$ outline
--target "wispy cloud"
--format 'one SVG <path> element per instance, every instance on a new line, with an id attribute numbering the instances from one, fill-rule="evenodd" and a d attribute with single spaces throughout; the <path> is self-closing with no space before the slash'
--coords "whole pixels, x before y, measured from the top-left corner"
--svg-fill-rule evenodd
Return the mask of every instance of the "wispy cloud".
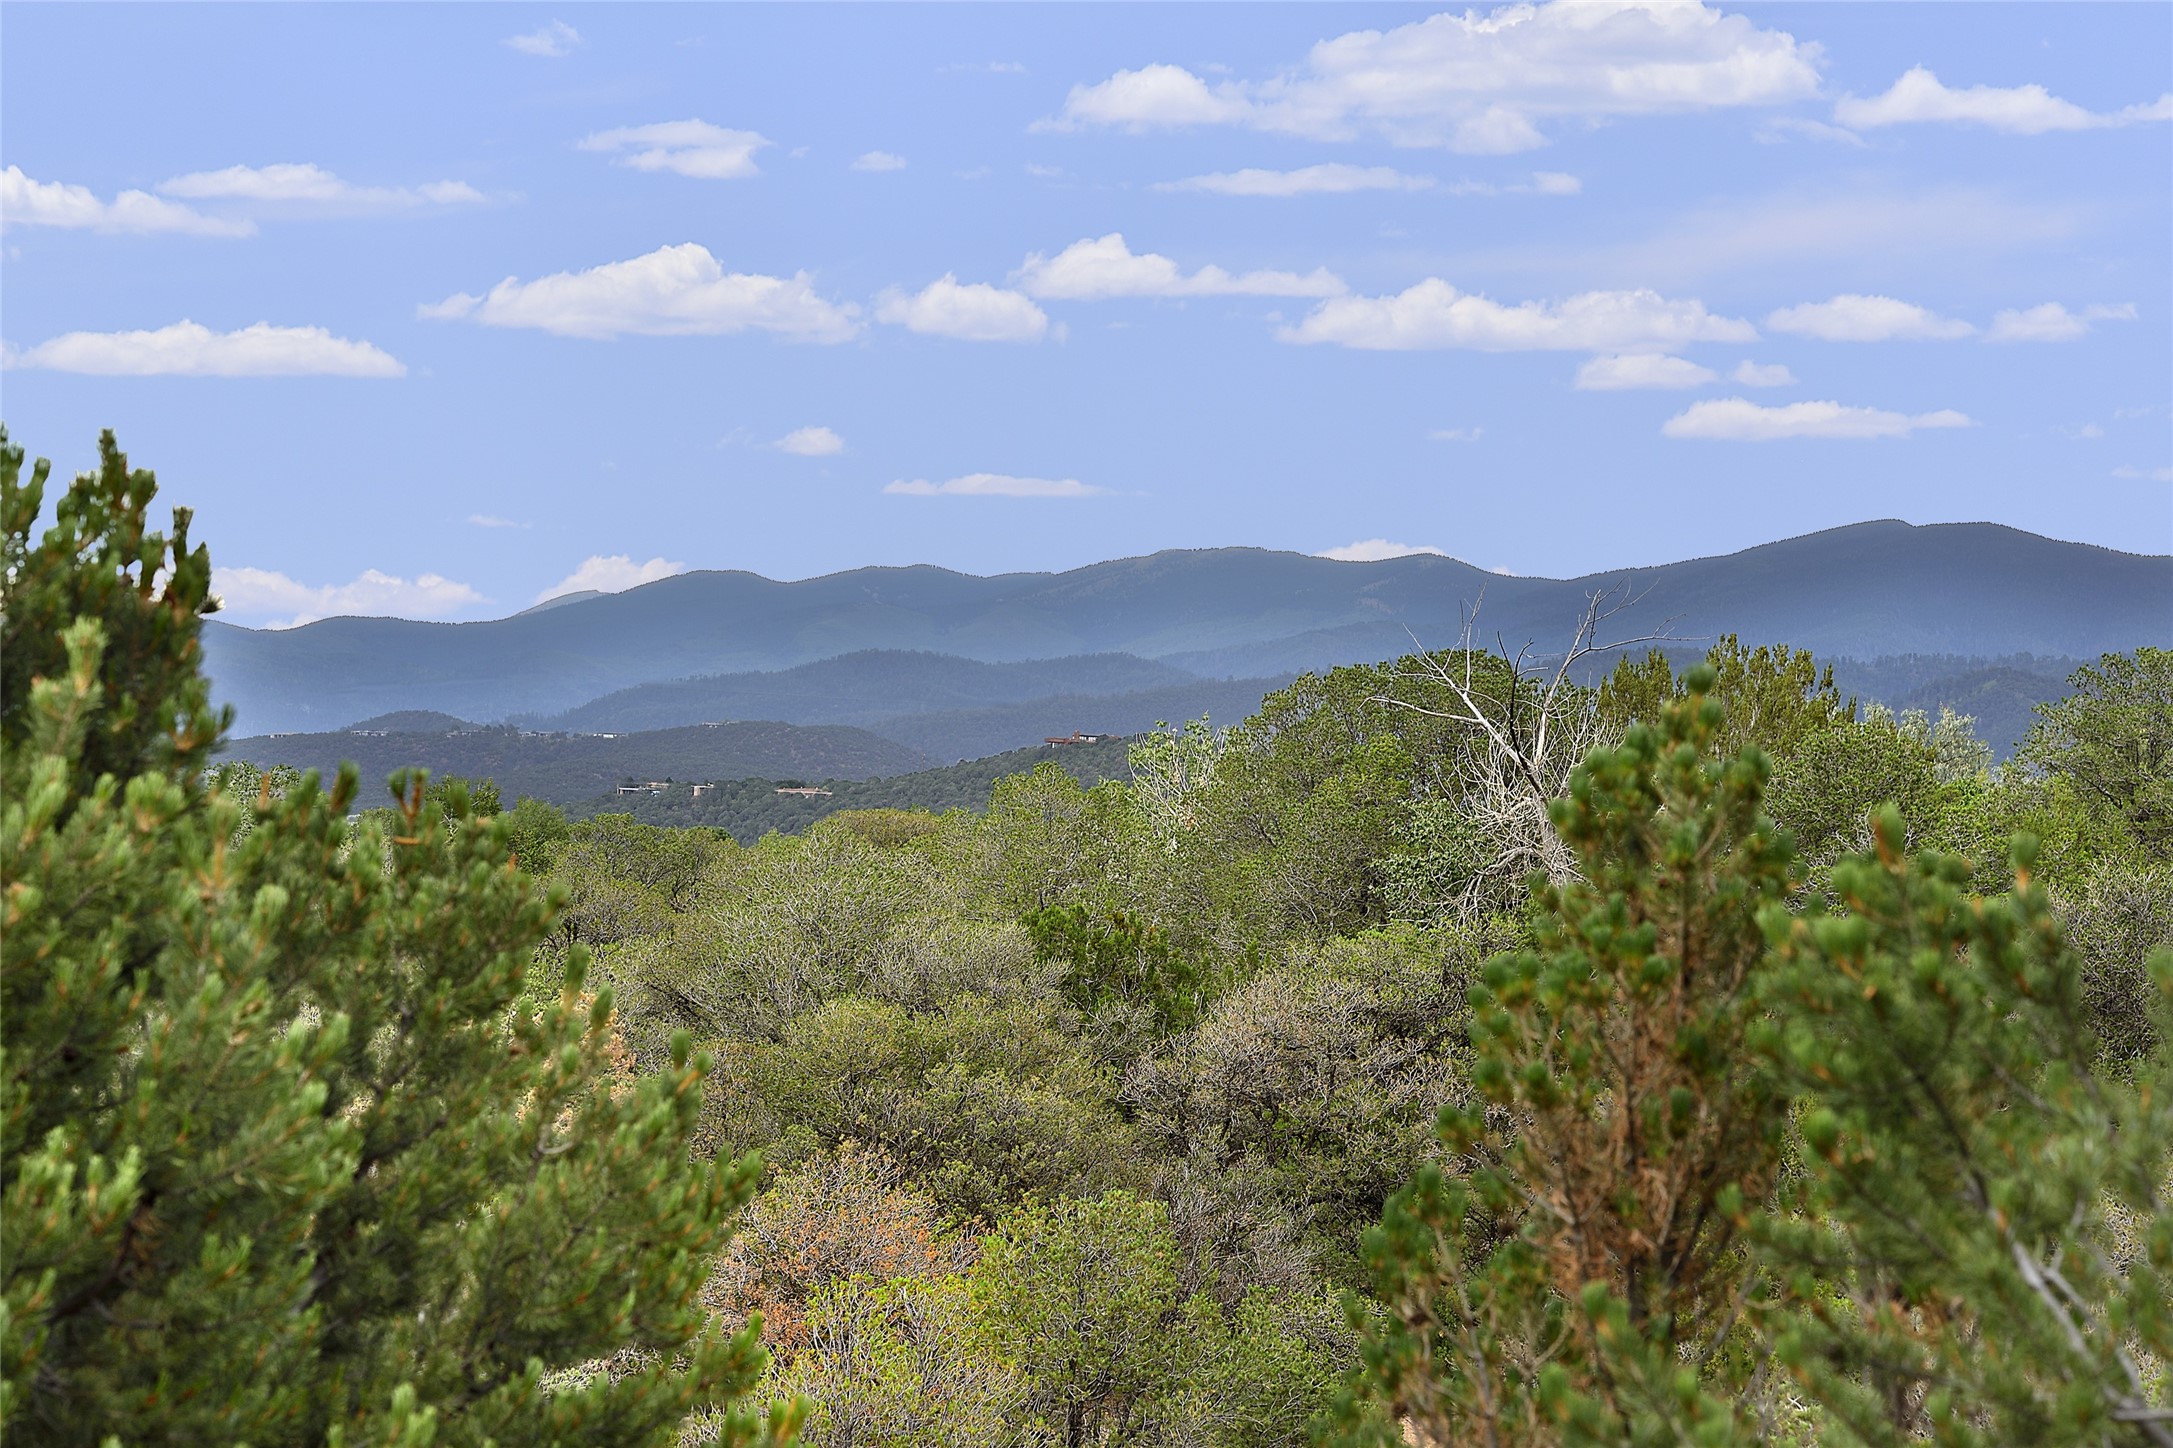
<path id="1" fill-rule="evenodd" d="M 614 163 L 647 172 L 665 171 L 696 179 L 739 179 L 759 174 L 754 154 L 772 143 L 757 132 L 720 127 L 696 118 L 611 129 L 591 134 L 578 143 L 580 150 L 614 154 Z"/>
<path id="2" fill-rule="evenodd" d="M 504 44 L 522 54 L 547 58 L 563 58 L 586 43 L 574 27 L 562 21 L 551 20 L 534 31 L 505 38 Z"/>
<path id="3" fill-rule="evenodd" d="M 2073 313 L 2058 302 L 2048 302 L 2024 309 L 2003 310 L 1996 313 L 1985 340 L 1992 342 L 2046 342 L 2074 340 L 2087 334 L 2096 321 L 2135 320 L 2139 313 L 2133 304 L 2091 305 Z"/>
<path id="4" fill-rule="evenodd" d="M 1043 299 L 1099 300 L 1117 298 L 1171 298 L 1245 295 L 1283 297 L 1326 297 L 1345 292 L 1345 283 L 1323 268 L 1304 274 L 1266 269 L 1237 275 L 1210 264 L 1186 274 L 1173 259 L 1152 252 L 1132 254 L 1121 232 L 1076 242 L 1053 257 L 1030 254 L 1017 274 L 1024 291 Z"/>
<path id="5" fill-rule="evenodd" d="M 2125 465 L 2114 468 L 2111 472 L 2112 477 L 2128 480 L 2146 480 L 2160 482 L 2173 482 L 2173 466 L 2142 468 L 2131 465 Z"/>
<path id="6" fill-rule="evenodd" d="M 464 292 L 418 309 L 425 318 L 467 320 L 490 326 L 539 329 L 566 336 L 605 340 L 622 335 L 720 335 L 758 329 L 788 340 L 830 343 L 847 341 L 859 332 L 856 307 L 822 298 L 804 271 L 790 278 L 727 272 L 705 247 L 685 243 L 579 272 L 556 273 L 525 283 L 509 277 L 480 297 Z"/>
<path id="7" fill-rule="evenodd" d="M 1801 438 L 1857 440 L 1902 437 L 1920 429 L 1948 429 L 1974 426 L 1971 419 L 1956 410 L 1943 410 L 1915 415 L 1826 401 L 1813 401 L 1766 407 L 1741 398 L 1698 402 L 1668 420 L 1661 429 L 1668 438 L 1757 442 Z"/>
<path id="8" fill-rule="evenodd" d="M 1717 380 L 1717 374 L 1710 369 L 1681 358 L 1651 352 L 1593 357 L 1580 367 L 1575 377 L 1575 387 L 1581 390 L 1676 390 L 1692 388 Z"/>
<path id="9" fill-rule="evenodd" d="M 1361 540 L 1318 552 L 1313 556 L 1340 561 L 1374 562 L 1415 555 L 1449 556 L 1442 549 L 1428 545 L 1416 545 L 1394 542 L 1381 537 Z"/>
<path id="10" fill-rule="evenodd" d="M 1976 329 L 1968 322 L 1937 315 L 1922 306 L 1883 296 L 1843 294 L 1821 303 L 1807 303 L 1778 310 L 1767 316 L 1766 325 L 1775 331 L 1840 342 L 1878 342 L 1898 340 L 1950 340 L 1972 335 Z"/>
<path id="11" fill-rule="evenodd" d="M 913 496 L 959 496 L 1027 498 L 1073 498 L 1097 495 L 1107 490 L 1086 485 L 1075 479 L 1047 479 L 988 473 L 976 473 L 953 478 L 940 483 L 919 479 L 893 481 L 884 487 L 885 494 Z"/>
<path id="12" fill-rule="evenodd" d="M 218 567 L 214 571 L 212 592 L 221 600 L 223 617 L 264 627 L 290 628 L 322 618 L 341 616 L 383 616 L 430 620 L 441 619 L 487 600 L 468 584 L 428 572 L 411 580 L 371 568 L 342 584 L 306 585 L 281 572 L 247 567 Z"/>
<path id="13" fill-rule="evenodd" d="M 1483 429 L 1477 425 L 1466 428 L 1437 429 L 1429 432 L 1428 436 L 1432 441 L 1453 442 L 1470 442 L 1477 441 L 1483 436 Z"/>
<path id="14" fill-rule="evenodd" d="M 1738 364 L 1729 376 L 1740 385 L 1762 388 L 1793 385 L 1796 380 L 1788 367 L 1781 363 L 1762 364 L 1746 359 Z"/>
<path id="15" fill-rule="evenodd" d="M 2112 112 L 2094 112 L 2052 95 L 2043 85 L 1946 87 L 1930 69 L 1919 65 L 1904 73 L 1884 95 L 1868 98 L 1844 96 L 1836 103 L 1834 116 L 1845 127 L 1864 129 L 1911 123 L 1965 123 L 2023 135 L 2120 127 L 2143 122 L 2173 120 L 2173 93 Z"/>
<path id="16" fill-rule="evenodd" d="M 156 330 L 68 333 L 4 358 L 6 367 L 109 376 L 188 376 L 211 377 L 330 376 L 361 378 L 398 378 L 407 371 L 398 360 L 368 342 L 339 338 L 323 327 L 281 327 L 262 322 L 231 332 L 218 332 L 186 319 Z"/>
<path id="17" fill-rule="evenodd" d="M 862 172 L 889 172 L 905 169 L 908 164 L 905 158 L 885 151 L 873 150 L 864 153 L 854 159 L 849 169 Z"/>
<path id="18" fill-rule="evenodd" d="M 1231 172 L 1207 174 L 1154 184 L 1157 191 L 1198 191 L 1231 196 L 1280 198 L 1320 194 L 1341 194 L 1364 191 L 1422 191 L 1436 185 L 1434 177 L 1404 173 L 1387 166 L 1365 167 L 1329 162 L 1286 171 L 1251 168 Z"/>
<path id="19" fill-rule="evenodd" d="M 0 172 L 0 227 L 34 226 L 90 230 L 112 233 L 172 233 L 218 237 L 244 237 L 255 233 L 256 225 L 248 219 L 211 216 L 142 190 L 123 190 L 113 201 L 102 201 L 87 187 L 56 182 L 40 182 L 28 177 L 18 166 L 10 165 Z"/>
<path id="20" fill-rule="evenodd" d="M 528 523 L 486 514 L 470 514 L 466 521 L 472 526 L 492 529 L 529 529 L 532 525 Z"/>
<path id="21" fill-rule="evenodd" d="M 798 428 L 777 439 L 773 445 L 777 449 L 797 456 L 808 457 L 832 456 L 841 452 L 845 449 L 844 439 L 829 427 L 817 425 Z"/>
<path id="22" fill-rule="evenodd" d="M 1302 344 L 1329 343 L 1366 350 L 1469 349 L 1487 351 L 1544 350 L 1607 351 L 1622 349 L 1666 350 L 1695 342 L 1753 340 L 1757 334 L 1748 322 L 1716 315 L 1695 299 L 1670 299 L 1650 290 L 1581 293 L 1558 302 L 1536 300 L 1510 305 L 1462 292 L 1442 279 L 1430 278 L 1401 293 L 1382 297 L 1351 296 L 1327 300 L 1300 322 L 1277 333 L 1282 340 Z"/>
<path id="23" fill-rule="evenodd" d="M 685 572 L 687 564 L 656 557 L 639 563 L 628 555 L 591 555 L 558 583 L 540 592 L 534 601 L 541 603 L 568 593 L 593 591 L 615 593 Z"/>
<path id="24" fill-rule="evenodd" d="M 159 193 L 188 200 L 224 200 L 345 209 L 396 209 L 480 203 L 488 198 L 466 182 L 443 180 L 412 187 L 365 186 L 352 183 L 312 163 L 281 163 L 258 167 L 236 165 L 219 170 L 189 173 L 158 184 Z"/>
<path id="25" fill-rule="evenodd" d="M 879 298 L 874 315 L 879 322 L 903 326 L 916 333 L 967 341 L 1002 342 L 1038 342 L 1051 332 L 1049 318 L 1029 297 L 1017 292 L 982 283 L 961 283 L 948 273 L 914 294 L 894 289 Z"/>

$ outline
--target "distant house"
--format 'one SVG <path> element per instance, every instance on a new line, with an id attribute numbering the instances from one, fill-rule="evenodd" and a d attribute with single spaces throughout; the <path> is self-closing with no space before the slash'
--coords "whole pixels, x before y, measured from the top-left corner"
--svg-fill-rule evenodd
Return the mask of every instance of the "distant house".
<path id="1" fill-rule="evenodd" d="M 670 786 L 670 781 L 649 781 L 631 784 L 621 784 L 615 787 L 615 794 L 622 795 L 646 794 L 653 795 L 664 793 Z"/>
<path id="2" fill-rule="evenodd" d="M 714 784 L 704 783 L 691 786 L 692 797 L 698 798 L 706 792 L 715 788 Z"/>
<path id="3" fill-rule="evenodd" d="M 1070 736 L 1045 736 L 1044 744 L 1052 748 L 1081 744 L 1090 744 L 1121 739 L 1122 735 L 1111 733 L 1087 733 L 1075 730 Z"/>
<path id="4" fill-rule="evenodd" d="M 374 738 L 387 737 L 390 731 L 383 729 L 358 729 L 347 731 L 354 737 Z"/>
<path id="5" fill-rule="evenodd" d="M 775 792 L 779 795 L 806 797 L 831 796 L 834 792 L 826 788 L 810 786 L 778 786 Z"/>

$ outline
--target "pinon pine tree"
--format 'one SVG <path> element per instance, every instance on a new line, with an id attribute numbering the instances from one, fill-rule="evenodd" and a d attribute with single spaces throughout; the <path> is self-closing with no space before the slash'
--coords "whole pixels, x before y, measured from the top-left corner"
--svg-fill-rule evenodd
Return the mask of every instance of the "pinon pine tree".
<path id="1" fill-rule="evenodd" d="M 1757 1235 L 1791 1308 L 1774 1331 L 1778 1356 L 1826 1413 L 1822 1442 L 2173 1446 L 2173 1058 L 2166 1053 L 2116 1076 L 2098 1058 L 2073 956 L 2064 946 L 2043 887 L 2032 880 L 2033 842 L 2017 839 L 2013 891 L 1989 900 L 1970 895 L 1968 862 L 1931 853 L 1906 858 L 1902 818 L 1890 807 L 1874 817 L 1875 852 L 1840 861 L 1831 878 L 1839 910 L 1768 911 L 1775 964 L 1761 988 L 1773 1015 L 1756 1036 L 1800 1115 L 1804 1166 Z M 2151 962 L 2160 1041 L 2173 1025 L 2173 955 Z"/>
<path id="2" fill-rule="evenodd" d="M 210 562 L 178 509 L 171 538 L 146 528 L 155 483 L 102 438 L 100 465 L 54 502 L 52 528 L 33 541 L 48 472 L 0 436 L 0 750 L 0 1437 L 29 1444 L 665 1444 L 690 1410 L 740 1396 L 762 1370 L 754 1334 L 716 1335 L 696 1302 L 709 1260 L 754 1184 L 752 1162 L 690 1166 L 686 1152 L 708 1063 L 679 1046 L 667 1073 L 613 1089 L 609 993 L 582 994 L 583 957 L 572 952 L 563 994 L 533 1005 L 521 998 L 525 968 L 555 909 L 512 864 L 503 827 L 472 815 L 463 797 L 425 804 L 423 780 L 404 778 L 390 828 L 345 823 L 358 786 L 352 773 L 259 799 L 252 829 L 239 829 L 246 806 L 204 785 L 204 768 L 224 723 L 201 676 L 200 619 L 212 610 Z M 789 1437 L 791 1411 L 728 1429 L 728 1438 Z M 618 1372 L 578 1371 L 614 1354 Z"/>
<path id="3" fill-rule="evenodd" d="M 1769 765 L 1755 748 L 1724 761 L 1711 748 L 1724 722 L 1710 666 L 1698 666 L 1654 726 L 1634 725 L 1620 748 L 1593 752 L 1550 813 L 1583 879 L 1537 889 L 1537 947 L 1490 963 L 1473 997 L 1474 1081 L 1486 1103 L 1442 1113 L 1442 1134 L 1460 1171 L 1423 1170 L 1389 1205 L 1364 1250 L 1385 1315 L 1357 1313 L 1370 1389 L 1401 1426 L 1366 1417 L 1362 1398 L 1346 1404 L 1345 1435 L 1352 1442 L 1466 1444 L 1733 1442 L 1747 1430 L 1733 1397 L 1746 1367 L 1731 1325 L 1748 1292 L 1740 1232 L 1771 1184 L 1781 1145 L 1780 1117 L 1744 1044 L 1764 942 L 1757 916 L 1790 888 L 1791 845 L 1759 811 Z"/>

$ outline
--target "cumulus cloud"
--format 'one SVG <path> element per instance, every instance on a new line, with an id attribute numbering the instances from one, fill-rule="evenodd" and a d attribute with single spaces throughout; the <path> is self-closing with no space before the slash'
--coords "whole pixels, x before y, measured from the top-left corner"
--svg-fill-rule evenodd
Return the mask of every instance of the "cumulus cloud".
<path id="1" fill-rule="evenodd" d="M 842 452 L 845 446 L 843 438 L 827 426 L 807 426 L 796 429 L 777 439 L 773 446 L 788 453 L 805 457 L 829 456 Z"/>
<path id="2" fill-rule="evenodd" d="M 948 273 L 914 294 L 893 289 L 879 299 L 875 314 L 880 322 L 901 325 L 917 333 L 970 341 L 1036 342 L 1049 333 L 1049 317 L 1031 300 L 1021 293 L 981 283 L 962 284 Z"/>
<path id="3" fill-rule="evenodd" d="M 606 340 L 622 335 L 720 335 L 760 329 L 790 340 L 829 343 L 846 341 L 858 333 L 857 307 L 823 299 L 804 272 L 789 278 L 727 272 L 707 248 L 692 242 L 663 247 L 641 256 L 580 271 L 555 273 L 526 283 L 509 276 L 480 297 L 464 292 L 418 309 L 424 318 L 468 320 L 491 326 L 539 329 L 566 336 Z"/>
<path id="4" fill-rule="evenodd" d="M 658 557 L 638 563 L 627 554 L 614 555 L 591 555 L 563 580 L 538 594 L 535 601 L 541 603 L 568 593 L 592 591 L 614 593 L 686 572 L 687 564 Z"/>
<path id="5" fill-rule="evenodd" d="M 1448 556 L 1442 549 L 1427 545 L 1414 545 L 1395 542 L 1382 538 L 1357 540 L 1349 544 L 1323 550 L 1313 556 L 1340 561 L 1373 562 L 1414 555 Z"/>
<path id="6" fill-rule="evenodd" d="M 117 233 L 173 233 L 226 237 L 250 236 L 257 228 L 247 219 L 210 216 L 142 190 L 123 190 L 110 202 L 100 200 L 88 187 L 56 182 L 40 182 L 28 177 L 18 166 L 9 165 L 0 171 L 0 227 L 43 226 Z"/>
<path id="7" fill-rule="evenodd" d="M 913 496 L 957 496 L 1067 498 L 1093 496 L 1106 491 L 1071 479 L 1056 480 L 987 473 L 975 473 L 936 483 L 921 479 L 897 480 L 887 484 L 883 490 L 886 494 Z"/>
<path id="8" fill-rule="evenodd" d="M 1267 80 L 1210 82 L 1175 64 L 1152 64 L 1071 89 L 1060 116 L 1040 124 L 1049 130 L 1104 126 L 1133 130 L 1227 124 L 1335 141 L 1373 135 L 1404 146 L 1437 146 L 1474 154 L 1506 154 L 1546 145 L 1540 121 L 1616 117 L 1786 103 L 1815 95 L 1820 48 L 1697 3 L 1591 3 L 1561 0 L 1439 15 L 1384 31 L 1355 31 L 1314 45 L 1301 65 Z"/>
<path id="9" fill-rule="evenodd" d="M 1638 390 L 1655 389 L 1676 390 L 1696 387 L 1717 380 L 1717 374 L 1711 370 L 1682 358 L 1654 353 L 1633 353 L 1594 357 L 1582 365 L 1576 374 L 1575 385 L 1579 390 Z"/>
<path id="10" fill-rule="evenodd" d="M 237 165 L 220 170 L 185 174 L 161 183 L 157 189 L 165 195 L 192 200 L 235 200 L 262 203 L 287 203 L 355 209 L 390 209 L 474 203 L 487 200 L 483 193 L 464 182 L 444 180 L 413 187 L 378 187 L 357 185 L 311 163 L 282 163 L 259 167 Z"/>
<path id="11" fill-rule="evenodd" d="M 1977 124 L 2008 133 L 2034 135 L 2054 131 L 2072 131 L 2119 127 L 2141 122 L 2173 120 L 2173 92 L 2147 104 L 2132 105 L 2116 112 L 2096 113 L 2052 95 L 2040 84 L 2004 88 L 1980 85 L 1957 89 L 1946 87 L 1930 69 L 1920 65 L 1903 74 L 1885 94 L 1869 98 L 1844 96 L 1836 103 L 1834 116 L 1844 126 L 1861 130 L 1898 124 L 1938 122 Z"/>
<path id="12" fill-rule="evenodd" d="M 1286 171 L 1252 168 L 1232 172 L 1208 174 L 1157 184 L 1152 188 L 1161 191 L 1200 191 L 1233 196 L 1260 197 L 1287 197 L 1316 194 L 1337 194 L 1376 190 L 1409 192 L 1432 188 L 1436 183 L 1433 177 L 1403 173 L 1387 166 L 1364 167 L 1331 162 Z"/>
<path id="13" fill-rule="evenodd" d="M 1712 314 L 1696 299 L 1669 299 L 1651 290 L 1587 292 L 1556 302 L 1534 300 L 1510 306 L 1460 291 L 1445 281 L 1431 277 L 1396 295 L 1380 297 L 1351 296 L 1326 300 L 1298 324 L 1279 331 L 1282 340 L 1297 343 L 1331 343 L 1368 350 L 1472 349 L 1486 351 L 1543 350 L 1664 350 L 1703 341 L 1741 342 L 1757 336 L 1749 322 Z"/>
<path id="14" fill-rule="evenodd" d="M 2149 468 L 2141 468 L 2130 465 L 2124 465 L 2113 469 L 2111 476 L 2126 480 L 2147 480 L 2161 482 L 2173 482 L 2173 466 Z"/>
<path id="15" fill-rule="evenodd" d="M 1730 375 L 1733 380 L 1741 385 L 1755 387 L 1792 386 L 1796 380 L 1786 364 L 1760 364 L 1746 359 L 1738 364 Z"/>
<path id="16" fill-rule="evenodd" d="M 1697 402 L 1662 425 L 1663 436 L 1680 439 L 1763 441 L 1797 438 L 1870 439 L 1905 436 L 1917 430 L 1970 427 L 1973 420 L 1955 410 L 1942 410 L 1913 416 L 1869 407 L 1846 406 L 1830 401 L 1801 402 L 1768 407 L 1740 398 Z"/>
<path id="17" fill-rule="evenodd" d="M 1769 315 L 1765 325 L 1776 331 L 1841 342 L 1877 342 L 1897 340 L 1947 340 L 1971 335 L 1976 329 L 1966 321 L 1942 317 L 1920 306 L 1884 296 L 1842 294 L 1822 303 L 1807 303 L 1778 310 Z"/>
<path id="18" fill-rule="evenodd" d="M 75 332 L 62 335 L 22 352 L 6 354 L 6 367 L 110 376 L 332 376 L 392 379 L 406 374 L 402 363 L 368 342 L 341 338 L 320 327 L 281 327 L 262 322 L 223 334 L 186 319 L 160 329 L 111 332 Z"/>
<path id="19" fill-rule="evenodd" d="M 647 172 L 666 171 L 696 179 L 739 179 L 759 173 L 754 154 L 772 143 L 757 132 L 722 128 L 696 118 L 612 129 L 591 134 L 578 143 L 583 151 L 614 153 L 614 163 Z"/>
<path id="20" fill-rule="evenodd" d="M 1017 274 L 1024 290 L 1036 297 L 1081 300 L 1139 297 L 1167 298 L 1240 295 L 1287 297 L 1333 297 L 1347 290 L 1343 282 L 1323 268 L 1304 274 L 1265 269 L 1237 275 L 1210 264 L 1186 275 L 1173 259 L 1154 253 L 1131 254 L 1122 234 L 1114 232 L 1100 238 L 1077 241 L 1052 258 L 1032 253 Z"/>
<path id="21" fill-rule="evenodd" d="M 2093 305 L 2073 313 L 2060 303 L 2048 302 L 2030 308 L 2005 310 L 1996 313 L 1985 340 L 1993 342 L 2063 341 L 2076 339 L 2086 334 L 2094 322 L 2112 320 L 2134 320 L 2138 313 L 2133 304 Z"/>
<path id="22" fill-rule="evenodd" d="M 523 54 L 548 58 L 562 58 L 586 43 L 575 28 L 561 21 L 553 20 L 531 32 L 506 38 L 503 44 Z"/>
<path id="23" fill-rule="evenodd" d="M 245 620 L 267 628 L 290 628 L 322 618 L 340 616 L 386 616 L 415 619 L 442 619 L 466 607 L 484 602 L 484 597 L 469 585 L 428 572 L 411 580 L 369 568 L 348 583 L 311 586 L 280 572 L 247 567 L 218 567 L 214 571 L 212 592 L 221 600 L 223 615 L 231 621 Z"/>
<path id="24" fill-rule="evenodd" d="M 857 157 L 850 165 L 851 170 L 866 172 L 886 172 L 904 169 L 908 163 L 903 157 L 880 150 L 872 150 Z"/>

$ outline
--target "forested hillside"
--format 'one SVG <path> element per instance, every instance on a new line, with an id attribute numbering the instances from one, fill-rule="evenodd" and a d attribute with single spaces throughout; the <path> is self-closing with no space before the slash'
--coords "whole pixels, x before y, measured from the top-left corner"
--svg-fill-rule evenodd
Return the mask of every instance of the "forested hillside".
<path id="1" fill-rule="evenodd" d="M 657 794 L 607 795 L 580 802 L 567 811 L 574 819 L 620 813 L 644 825 L 720 830 L 747 845 L 773 830 L 796 835 L 827 816 L 846 811 L 888 810 L 933 813 L 985 809 L 996 781 L 1052 763 L 1084 787 L 1130 778 L 1129 742 L 1109 739 L 1100 743 L 1018 749 L 935 769 L 869 780 L 752 778 L 715 782 L 696 795 L 692 782 L 681 782 Z M 820 787 L 823 794 L 785 793 L 781 790 L 802 786 Z"/>
<path id="2" fill-rule="evenodd" d="M 410 732 L 376 726 L 354 731 L 236 738 L 225 742 L 220 755 L 264 767 L 286 765 L 332 775 L 344 761 L 354 763 L 373 791 L 394 770 L 418 766 L 437 773 L 494 779 L 509 799 L 525 795 L 564 804 L 584 800 L 623 784 L 646 781 L 736 779 L 752 776 L 862 779 L 925 769 L 931 761 L 919 752 L 863 730 L 842 726 L 805 726 L 755 721 L 610 735 L 538 734 L 503 726 Z"/>

